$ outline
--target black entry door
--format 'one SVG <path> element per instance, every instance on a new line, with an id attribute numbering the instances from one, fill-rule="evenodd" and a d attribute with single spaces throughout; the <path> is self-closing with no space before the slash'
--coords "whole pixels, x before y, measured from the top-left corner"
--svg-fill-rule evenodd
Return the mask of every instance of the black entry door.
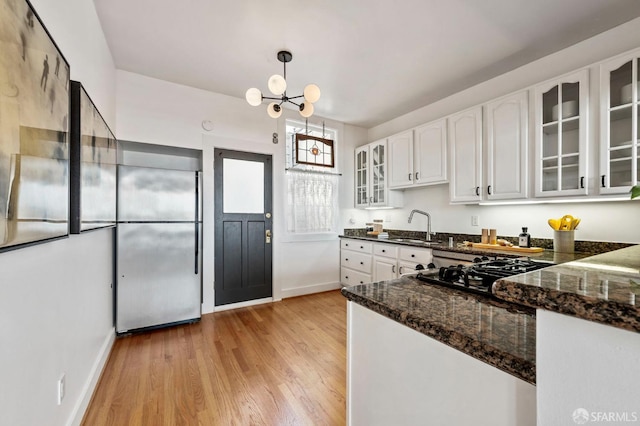
<path id="1" fill-rule="evenodd" d="M 215 189 L 215 306 L 258 299 L 272 296 L 272 245 L 271 241 L 272 217 L 272 163 L 270 155 L 266 155 L 219 149 L 215 149 L 214 171 Z"/>

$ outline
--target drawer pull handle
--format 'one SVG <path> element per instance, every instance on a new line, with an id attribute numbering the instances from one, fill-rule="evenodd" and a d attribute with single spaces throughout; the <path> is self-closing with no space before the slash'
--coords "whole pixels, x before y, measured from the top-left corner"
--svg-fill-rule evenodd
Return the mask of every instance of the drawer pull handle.
<path id="1" fill-rule="evenodd" d="M 360 264 L 363 265 L 364 264 L 361 260 Z"/>
<path id="2" fill-rule="evenodd" d="M 349 261 L 349 259 L 347 258 L 345 258 L 345 261 Z"/>
<path id="3" fill-rule="evenodd" d="M 381 250 L 383 254 L 384 253 L 387 251 L 384 249 Z"/>
<path id="4" fill-rule="evenodd" d="M 360 284 L 363 284 L 363 281 L 360 281 Z"/>
<path id="5" fill-rule="evenodd" d="M 365 247 L 361 246 L 359 247 L 362 249 Z"/>
<path id="6" fill-rule="evenodd" d="M 411 254 L 411 257 L 414 258 L 415 256 L 415 254 Z"/>
<path id="7" fill-rule="evenodd" d="M 349 276 L 345 276 L 345 279 L 349 279 Z"/>

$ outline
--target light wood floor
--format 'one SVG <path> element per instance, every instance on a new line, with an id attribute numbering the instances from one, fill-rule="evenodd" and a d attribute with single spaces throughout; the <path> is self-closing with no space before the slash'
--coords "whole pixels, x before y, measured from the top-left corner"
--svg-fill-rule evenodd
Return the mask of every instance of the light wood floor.
<path id="1" fill-rule="evenodd" d="M 204 315 L 201 322 L 117 339 L 83 422 L 87 426 L 110 425 L 344 425 L 346 413 L 346 301 L 337 290 L 324 293 L 288 299 L 275 303 Z"/>

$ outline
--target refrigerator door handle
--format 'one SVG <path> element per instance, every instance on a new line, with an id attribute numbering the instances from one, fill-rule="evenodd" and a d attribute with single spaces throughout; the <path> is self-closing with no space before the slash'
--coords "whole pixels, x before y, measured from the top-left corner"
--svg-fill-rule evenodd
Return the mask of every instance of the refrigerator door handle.
<path id="1" fill-rule="evenodd" d="M 199 213 L 199 186 L 198 171 L 195 174 L 195 263 L 194 272 L 196 275 L 199 274 Z"/>

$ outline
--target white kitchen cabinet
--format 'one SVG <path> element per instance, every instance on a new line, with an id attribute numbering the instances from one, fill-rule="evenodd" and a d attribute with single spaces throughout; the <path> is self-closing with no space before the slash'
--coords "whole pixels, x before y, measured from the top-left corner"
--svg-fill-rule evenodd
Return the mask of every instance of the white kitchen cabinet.
<path id="1" fill-rule="evenodd" d="M 426 248 L 407 246 L 391 243 L 374 243 L 362 240 L 343 238 L 341 242 L 341 283 L 345 285 L 355 285 L 388 280 L 397 278 L 402 274 L 409 273 L 415 270 L 416 266 L 420 263 L 425 269 L 432 260 L 432 249 Z"/>
<path id="2" fill-rule="evenodd" d="M 479 202 L 482 198 L 481 192 L 483 167 L 482 154 L 482 108 L 478 106 L 448 117 L 448 123 L 449 145 L 451 173 L 450 178 L 450 202 L 457 203 Z"/>
<path id="3" fill-rule="evenodd" d="M 414 148 L 413 153 L 414 175 L 414 184 L 418 185 L 437 184 L 445 183 L 448 181 L 447 168 L 447 130 L 446 119 L 441 119 L 416 128 L 414 131 Z"/>
<path id="4" fill-rule="evenodd" d="M 389 174 L 390 178 L 389 183 L 389 188 L 402 188 L 410 186 L 414 183 L 413 161 L 413 129 L 388 138 L 389 154 L 390 159 L 389 168 Z"/>
<path id="5" fill-rule="evenodd" d="M 599 186 L 601 194 L 628 193 L 631 187 L 639 182 L 640 160 L 638 149 L 640 112 L 638 91 L 640 86 L 640 49 L 605 62 L 601 66 L 600 96 L 601 116 L 601 141 Z"/>
<path id="6" fill-rule="evenodd" d="M 447 183 L 447 138 L 446 119 L 442 119 L 421 126 L 409 131 L 393 136 L 389 138 L 390 172 L 390 188 L 405 188 L 444 183 Z"/>
<path id="7" fill-rule="evenodd" d="M 377 243 L 373 245 L 373 252 L 374 256 L 373 261 L 373 267 L 374 271 L 373 275 L 374 281 L 382 281 L 398 278 L 398 267 L 397 263 L 398 247 L 397 245 L 389 244 L 379 244 Z"/>
<path id="8" fill-rule="evenodd" d="M 527 153 L 528 143 L 528 102 L 527 91 L 522 91 L 488 103 L 485 105 L 487 138 L 486 151 L 487 164 L 485 184 L 486 188 L 485 199 L 490 200 L 518 199 L 527 197 L 528 181 Z"/>
<path id="9" fill-rule="evenodd" d="M 355 207 L 360 208 L 391 207 L 402 207 L 402 192 L 394 191 L 388 191 L 387 172 L 388 161 L 386 140 L 382 140 L 356 148 L 355 153 Z"/>
<path id="10" fill-rule="evenodd" d="M 587 195 L 589 182 L 587 155 L 588 144 L 589 78 L 587 69 L 544 83 L 535 88 L 535 193 L 536 197 L 583 195 Z"/>
<path id="11" fill-rule="evenodd" d="M 341 249 L 340 253 L 341 259 L 341 275 L 340 279 L 341 283 L 347 286 L 357 285 L 372 282 L 372 243 L 364 241 L 357 240 L 341 239 Z"/>

